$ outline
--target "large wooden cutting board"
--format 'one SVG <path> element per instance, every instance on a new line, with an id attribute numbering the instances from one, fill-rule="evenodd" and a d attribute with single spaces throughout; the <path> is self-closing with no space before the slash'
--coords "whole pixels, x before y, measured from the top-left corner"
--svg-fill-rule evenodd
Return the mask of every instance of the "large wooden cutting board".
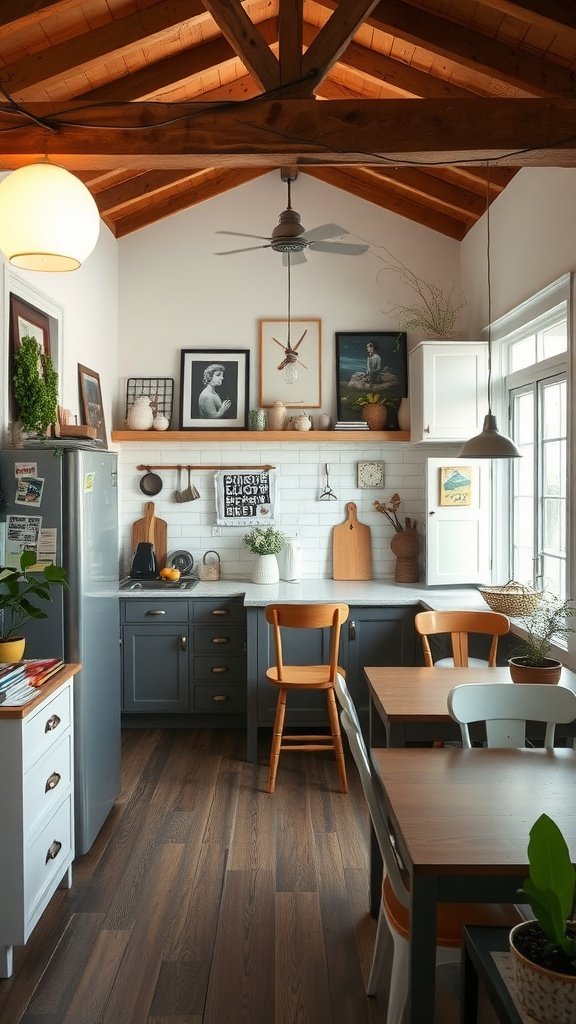
<path id="1" fill-rule="evenodd" d="M 155 516 L 155 503 L 151 501 L 145 504 L 145 516 L 132 524 L 132 550 L 135 551 L 139 542 L 149 542 L 153 544 L 158 570 L 165 567 L 167 556 L 167 522 Z"/>
<path id="2" fill-rule="evenodd" d="M 355 503 L 349 502 L 346 507 L 348 516 L 345 522 L 333 528 L 332 548 L 333 556 L 333 580 L 372 580 L 372 560 L 371 531 L 369 527 L 359 523 L 357 519 L 357 507 Z"/>

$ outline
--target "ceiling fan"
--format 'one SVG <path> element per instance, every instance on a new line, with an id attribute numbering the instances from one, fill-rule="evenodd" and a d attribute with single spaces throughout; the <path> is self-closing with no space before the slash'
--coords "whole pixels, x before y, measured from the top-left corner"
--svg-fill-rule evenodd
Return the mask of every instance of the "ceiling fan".
<path id="1" fill-rule="evenodd" d="M 291 183 L 297 179 L 297 170 L 282 168 L 281 173 L 282 180 L 287 184 L 287 205 L 285 210 L 280 213 L 278 223 L 269 237 L 232 231 L 220 231 L 216 233 L 263 240 L 265 244 L 215 253 L 215 255 L 226 255 L 260 249 L 270 248 L 274 251 L 282 253 L 284 266 L 288 264 L 289 258 L 292 265 L 306 262 L 305 249 L 310 248 L 315 251 L 346 255 L 360 255 L 368 250 L 369 245 L 340 242 L 331 240 L 350 233 L 345 229 L 334 224 L 325 224 L 309 231 L 302 225 L 300 214 L 291 207 Z"/>

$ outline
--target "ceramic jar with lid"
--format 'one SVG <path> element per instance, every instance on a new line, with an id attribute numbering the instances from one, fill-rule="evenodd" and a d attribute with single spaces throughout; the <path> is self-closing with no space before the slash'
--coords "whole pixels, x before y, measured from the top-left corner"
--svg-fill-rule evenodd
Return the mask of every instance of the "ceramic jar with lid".
<path id="1" fill-rule="evenodd" d="M 153 426 L 154 416 L 150 399 L 148 395 L 143 395 L 136 398 L 127 415 L 127 425 L 129 430 L 148 430 Z"/>
<path id="2" fill-rule="evenodd" d="M 278 400 L 274 402 L 272 406 L 268 408 L 267 423 L 268 429 L 277 431 L 285 429 L 286 414 L 287 412 L 286 407 L 283 402 Z"/>
<path id="3" fill-rule="evenodd" d="M 312 422 L 310 418 L 307 413 L 303 412 L 295 419 L 294 425 L 295 429 L 299 431 L 309 431 L 312 427 Z"/>

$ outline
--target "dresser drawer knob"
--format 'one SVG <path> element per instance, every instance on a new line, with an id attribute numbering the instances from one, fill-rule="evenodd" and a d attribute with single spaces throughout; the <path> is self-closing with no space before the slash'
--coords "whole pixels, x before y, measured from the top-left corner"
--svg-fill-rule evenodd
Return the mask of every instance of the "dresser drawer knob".
<path id="1" fill-rule="evenodd" d="M 215 702 L 225 702 L 229 700 L 229 697 L 226 695 L 214 695 L 211 699 Z"/>
<path id="2" fill-rule="evenodd" d="M 51 860 L 55 860 L 62 848 L 62 843 L 56 840 L 55 839 L 50 846 L 47 852 L 45 860 L 45 865 Z"/>
<path id="3" fill-rule="evenodd" d="M 226 644 L 230 642 L 230 638 L 228 637 L 214 637 L 211 642 L 217 645 L 222 644 Z"/>
<path id="4" fill-rule="evenodd" d="M 45 793 L 55 789 L 61 780 L 61 775 L 57 772 L 53 772 L 48 778 L 45 785 Z"/>
<path id="5" fill-rule="evenodd" d="M 61 718 L 57 714 L 53 714 L 47 721 L 45 727 L 45 733 L 55 730 L 61 722 Z"/>
<path id="6" fill-rule="evenodd" d="M 215 616 L 225 616 L 230 614 L 230 613 L 229 609 L 215 609 L 211 611 L 211 614 Z"/>
<path id="7" fill-rule="evenodd" d="M 152 609 L 145 612 L 146 616 L 164 616 L 167 612 L 163 609 Z"/>
<path id="8" fill-rule="evenodd" d="M 218 674 L 220 674 L 228 672 L 229 670 L 228 666 L 215 666 L 211 668 L 211 673 Z"/>

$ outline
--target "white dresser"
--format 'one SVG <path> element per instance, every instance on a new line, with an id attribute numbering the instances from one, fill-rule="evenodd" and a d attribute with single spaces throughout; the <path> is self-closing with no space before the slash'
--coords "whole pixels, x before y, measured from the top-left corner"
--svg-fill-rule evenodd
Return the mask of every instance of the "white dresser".
<path id="1" fill-rule="evenodd" d="M 0 706 L 0 977 L 9 977 L 12 972 L 12 946 L 25 944 L 57 887 L 63 882 L 69 889 L 72 878 L 71 866 L 74 857 L 73 744 L 73 678 L 81 665 L 67 665 L 39 690 L 38 697 L 23 707 Z"/>

